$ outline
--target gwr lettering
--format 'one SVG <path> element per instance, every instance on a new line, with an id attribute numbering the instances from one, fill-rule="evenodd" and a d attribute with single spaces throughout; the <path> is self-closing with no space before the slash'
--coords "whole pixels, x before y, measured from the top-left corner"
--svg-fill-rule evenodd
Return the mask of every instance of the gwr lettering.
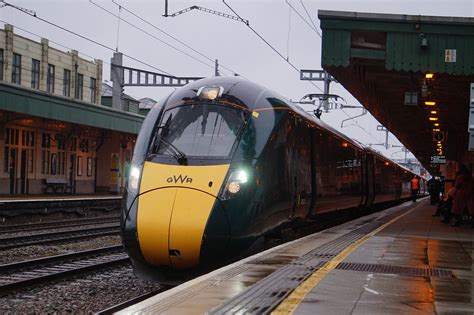
<path id="1" fill-rule="evenodd" d="M 178 182 L 182 184 L 185 183 L 192 183 L 192 178 L 185 176 L 180 175 L 178 176 L 174 175 L 172 176 L 167 178 L 167 182 L 170 183 L 178 183 Z"/>

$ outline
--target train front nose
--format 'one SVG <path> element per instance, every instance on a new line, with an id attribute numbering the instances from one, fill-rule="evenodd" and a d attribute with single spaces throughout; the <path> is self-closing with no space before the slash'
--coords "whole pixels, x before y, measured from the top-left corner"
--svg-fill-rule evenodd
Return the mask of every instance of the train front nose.
<path id="1" fill-rule="evenodd" d="M 225 251 L 229 236 L 229 227 L 225 215 L 216 198 L 219 189 L 212 186 L 222 181 L 225 174 L 225 169 L 218 172 L 220 181 L 216 177 L 210 188 L 209 185 L 210 181 L 206 179 L 207 190 L 211 189 L 214 191 L 207 191 L 200 187 L 198 179 L 201 174 L 203 179 L 208 177 L 210 173 L 205 170 L 198 170 L 199 174 L 186 175 L 186 178 L 192 178 L 192 181 L 184 181 L 172 186 L 157 187 L 156 183 L 157 177 L 153 178 L 154 188 L 143 189 L 138 201 L 137 222 L 137 231 L 138 241 L 142 255 L 149 264 L 156 266 L 166 266 L 175 269 L 183 269 L 196 267 L 208 257 Z M 173 175 L 166 178 L 169 185 L 169 178 L 177 178 Z M 143 180 L 147 181 L 147 176 L 145 172 Z M 160 171 L 153 174 L 162 174 Z M 187 169 L 188 174 L 191 169 Z"/>

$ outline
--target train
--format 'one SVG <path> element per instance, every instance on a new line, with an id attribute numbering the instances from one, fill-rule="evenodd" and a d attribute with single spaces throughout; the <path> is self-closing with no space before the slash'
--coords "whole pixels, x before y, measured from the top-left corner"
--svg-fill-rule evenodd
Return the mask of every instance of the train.
<path id="1" fill-rule="evenodd" d="M 177 89 L 150 111 L 144 121 L 136 141 L 121 213 L 121 236 L 124 247 L 130 257 L 135 273 L 148 279 L 170 284 L 178 283 L 251 252 L 268 237 L 301 222 L 321 222 L 346 211 L 361 215 L 381 205 L 410 199 L 410 180 L 417 175 L 337 131 L 297 104 L 266 88 L 239 77 L 214 77 L 199 80 Z M 420 177 L 420 195 L 426 191 L 426 181 Z"/>

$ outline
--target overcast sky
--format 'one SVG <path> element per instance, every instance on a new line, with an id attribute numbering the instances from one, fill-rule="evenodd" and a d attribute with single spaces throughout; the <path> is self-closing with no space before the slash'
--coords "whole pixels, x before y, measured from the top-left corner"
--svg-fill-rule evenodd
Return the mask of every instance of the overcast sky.
<path id="1" fill-rule="evenodd" d="M 165 0 L 114 0 L 125 8 L 120 11 L 122 18 L 152 35 L 148 35 L 123 21 L 118 25 L 118 19 L 86 0 L 5 0 L 8 2 L 36 12 L 37 16 L 85 36 L 111 48 L 117 48 L 122 52 L 176 76 L 211 76 L 215 73 L 211 60 L 218 59 L 222 65 L 293 100 L 299 100 L 304 94 L 321 92 L 312 85 L 299 80 L 299 74 L 250 30 L 245 24 L 196 10 L 174 17 L 163 18 Z M 248 20 L 253 28 L 299 69 L 321 69 L 321 38 L 290 7 L 285 0 L 225 0 L 239 15 Z M 474 17 L 474 0 L 360 0 L 356 1 L 328 0 L 324 1 L 302 0 L 287 0 L 311 24 L 305 8 L 320 32 L 320 22 L 317 17 L 317 10 L 329 10 L 420 15 Z M 95 58 L 104 60 L 104 80 L 108 80 L 112 51 L 56 28 L 10 7 L 0 9 L 0 23 L 6 22 L 16 26 L 16 33 L 39 41 L 38 37 L 20 30 L 20 28 L 50 40 L 50 44 L 63 50 L 77 49 L 82 57 L 89 59 Z M 341 129 L 341 121 L 361 113 L 360 109 L 333 110 L 322 116 L 323 120 L 344 133 L 365 144 L 383 142 L 386 134 L 376 130 L 378 122 L 369 114 L 351 121 L 346 121 Z M 169 0 L 169 14 L 193 5 L 200 6 L 229 14 L 233 14 L 221 0 Z M 171 92 L 166 88 L 127 88 L 126 93 L 136 98 L 149 97 L 157 100 Z M 166 36 L 124 10 L 129 10 L 210 58 L 205 58 Z M 361 105 L 340 84 L 331 84 L 331 92 L 345 98 L 350 105 Z M 387 150 L 381 146 L 373 146 L 390 158 L 400 158 L 405 157 L 398 146 Z M 115 14 L 119 13 L 118 7 L 110 0 L 94 0 L 94 2 Z M 123 65 L 146 69 L 147 67 L 125 57 Z M 160 42 L 156 37 L 176 47 L 197 58 L 200 62 Z M 399 145 L 395 137 L 390 136 L 389 143 Z M 230 71 L 221 68 L 224 74 L 231 75 Z M 60 48 L 53 41 L 64 46 Z M 316 83 L 321 89 L 322 83 Z"/>

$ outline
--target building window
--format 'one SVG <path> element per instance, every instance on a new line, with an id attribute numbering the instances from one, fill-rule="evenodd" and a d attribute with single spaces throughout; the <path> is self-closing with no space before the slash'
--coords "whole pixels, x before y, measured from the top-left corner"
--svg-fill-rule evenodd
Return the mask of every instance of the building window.
<path id="1" fill-rule="evenodd" d="M 15 128 L 5 128 L 5 135 L 4 158 L 4 172 L 8 173 L 11 167 L 15 168 L 15 157 L 17 153 L 18 149 L 19 141 L 19 129 Z"/>
<path id="2" fill-rule="evenodd" d="M 96 80 L 95 78 L 91 78 L 90 81 L 90 87 L 91 99 L 91 103 L 95 103 L 96 101 Z"/>
<path id="3" fill-rule="evenodd" d="M 82 101 L 83 93 L 83 75 L 78 73 L 77 76 L 75 90 L 75 98 L 77 99 L 81 99 Z"/>
<path id="4" fill-rule="evenodd" d="M 39 89 L 39 83 L 40 65 L 40 61 L 35 59 L 32 59 L 31 78 L 31 87 L 37 89 Z"/>
<path id="5" fill-rule="evenodd" d="M 34 165 L 35 153 L 34 149 L 35 145 L 35 132 L 33 131 L 26 130 L 22 130 L 22 134 L 21 143 L 24 148 L 28 147 L 29 149 L 27 150 L 28 154 L 28 161 L 27 168 L 29 173 L 34 173 Z"/>
<path id="6" fill-rule="evenodd" d="M 71 71 L 66 69 L 64 69 L 63 80 L 63 96 L 70 97 L 70 85 Z"/>
<path id="7" fill-rule="evenodd" d="M 47 81 L 47 92 L 50 93 L 54 93 L 55 79 L 55 66 L 50 64 L 48 64 Z"/>
<path id="8" fill-rule="evenodd" d="M 41 170 L 41 174 L 49 174 L 50 170 L 49 168 L 50 164 L 50 155 L 51 139 L 50 134 L 46 133 L 42 133 L 42 141 L 41 146 L 42 150 L 41 155 L 41 166 L 42 164 Z"/>
<path id="9" fill-rule="evenodd" d="M 12 83 L 21 84 L 21 55 L 13 52 L 12 76 Z"/>
<path id="10" fill-rule="evenodd" d="M 58 159 L 57 163 L 58 163 L 57 173 L 61 175 L 65 175 L 65 160 L 66 140 L 66 136 L 62 134 L 58 134 L 57 137 L 57 151 Z"/>
<path id="11" fill-rule="evenodd" d="M 3 80 L 3 74 L 4 58 L 4 50 L 2 49 L 0 49 L 0 80 L 4 81 Z"/>

